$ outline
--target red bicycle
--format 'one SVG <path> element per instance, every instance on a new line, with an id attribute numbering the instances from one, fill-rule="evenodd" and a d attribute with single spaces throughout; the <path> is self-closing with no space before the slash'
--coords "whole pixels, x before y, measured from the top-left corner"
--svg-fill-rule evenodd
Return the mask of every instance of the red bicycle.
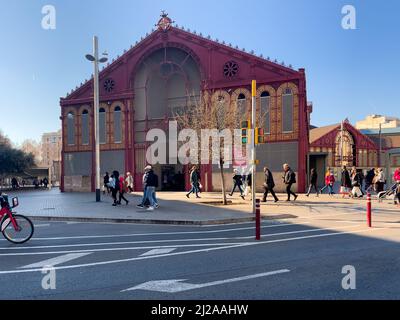
<path id="1" fill-rule="evenodd" d="M 21 244 L 27 242 L 32 236 L 34 232 L 34 226 L 30 219 L 22 215 L 17 214 L 11 210 L 18 206 L 18 198 L 16 197 L 12 198 L 12 205 L 10 205 L 7 195 L 2 195 L 0 191 L 0 206 L 1 204 L 0 213 L 0 222 L 1 231 L 4 237 L 9 241 L 15 244 Z"/>

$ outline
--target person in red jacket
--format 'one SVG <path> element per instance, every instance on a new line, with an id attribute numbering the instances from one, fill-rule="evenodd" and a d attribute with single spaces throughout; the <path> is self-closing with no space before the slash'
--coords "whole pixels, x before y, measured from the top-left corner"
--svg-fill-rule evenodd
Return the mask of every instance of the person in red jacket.
<path id="1" fill-rule="evenodd" d="M 394 177 L 393 178 L 394 180 L 397 184 L 397 186 L 395 198 L 395 205 L 396 203 L 396 198 L 398 201 L 398 203 L 397 203 L 400 207 L 400 167 L 398 167 L 394 173 Z"/>

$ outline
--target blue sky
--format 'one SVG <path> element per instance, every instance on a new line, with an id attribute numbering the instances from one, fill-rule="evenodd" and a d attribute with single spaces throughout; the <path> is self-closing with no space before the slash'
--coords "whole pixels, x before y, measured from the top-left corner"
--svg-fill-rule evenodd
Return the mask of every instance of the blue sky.
<path id="1" fill-rule="evenodd" d="M 166 1 L 102 0 L 0 0 L 0 94 L 1 130 L 18 144 L 27 138 L 39 139 L 43 132 L 54 131 L 60 128 L 60 116 L 59 98 L 90 76 L 93 66 L 83 58 L 85 54 L 91 52 L 92 37 L 95 33 L 100 39 L 100 49 L 108 51 L 112 59 L 152 29 L 157 21 L 161 10 L 165 9 L 177 24 L 247 49 L 293 65 L 306 68 L 308 91 L 308 100 L 314 103 L 312 123 L 319 126 L 335 123 L 347 117 L 353 122 L 363 119 L 368 114 L 377 113 L 400 117 L 398 92 L 400 87 L 400 64 L 399 17 L 400 1 L 394 0 L 379 1 L 375 0 L 268 0 L 246 1 L 206 0 L 198 1 L 170 0 Z M 341 10 L 345 4 L 354 5 L 357 11 L 357 30 L 344 30 L 341 26 L 342 15 Z M 57 16 L 56 30 L 50 31 L 41 28 L 42 6 L 55 5 Z"/>

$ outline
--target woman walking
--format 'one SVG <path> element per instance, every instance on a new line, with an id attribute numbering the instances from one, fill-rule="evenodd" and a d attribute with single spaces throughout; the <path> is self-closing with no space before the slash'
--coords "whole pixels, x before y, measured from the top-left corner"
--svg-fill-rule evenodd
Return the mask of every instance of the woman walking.
<path id="1" fill-rule="evenodd" d="M 341 193 L 343 198 L 347 195 L 351 196 L 351 192 L 350 191 L 352 187 L 351 182 L 350 175 L 345 165 L 343 167 L 341 175 L 341 188 L 340 193 Z"/>
<path id="2" fill-rule="evenodd" d="M 125 180 L 125 182 L 130 193 L 133 193 L 134 182 L 133 181 L 133 177 L 130 172 L 127 172 L 127 176 Z"/>
<path id="3" fill-rule="evenodd" d="M 385 173 L 384 173 L 382 168 L 378 168 L 377 170 L 376 181 L 376 189 L 377 193 L 384 191 L 384 188 L 386 181 Z"/>
<path id="4" fill-rule="evenodd" d="M 360 174 L 357 170 L 356 167 L 353 167 L 351 173 L 351 183 L 352 187 L 351 196 L 355 198 L 362 198 L 363 196 L 363 194 L 361 190 L 362 184 L 362 178 Z"/>
<path id="5" fill-rule="evenodd" d="M 398 205 L 400 208 L 400 167 L 398 167 L 394 173 L 393 180 L 397 183 L 397 187 L 395 193 L 394 203 Z M 397 200 L 399 202 L 396 202 L 396 198 Z"/>
<path id="6" fill-rule="evenodd" d="M 199 189 L 200 183 L 200 176 L 197 166 L 193 166 L 190 171 L 190 179 L 191 189 L 186 195 L 187 198 L 190 198 L 190 194 L 194 193 L 196 196 L 196 198 L 200 198 L 201 197 L 197 194 L 200 192 L 200 187 Z"/>
<path id="7" fill-rule="evenodd" d="M 122 200 L 123 199 L 128 206 L 129 202 L 124 196 L 125 193 L 127 189 L 127 186 L 126 181 L 123 176 L 120 176 L 119 181 L 120 183 L 119 198 L 118 204 L 120 205 Z"/>

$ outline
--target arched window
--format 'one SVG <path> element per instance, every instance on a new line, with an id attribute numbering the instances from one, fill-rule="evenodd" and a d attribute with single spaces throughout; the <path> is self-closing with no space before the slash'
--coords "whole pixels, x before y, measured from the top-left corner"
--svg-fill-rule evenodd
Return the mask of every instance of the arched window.
<path id="1" fill-rule="evenodd" d="M 100 144 L 105 144 L 106 142 L 106 112 L 104 108 L 100 108 L 99 111 L 99 138 Z"/>
<path id="2" fill-rule="evenodd" d="M 88 145 L 89 143 L 89 115 L 88 110 L 83 110 L 81 117 L 81 141 L 82 145 Z"/>
<path id="3" fill-rule="evenodd" d="M 242 93 L 241 92 L 238 96 L 237 101 L 237 110 L 238 114 L 244 116 L 242 117 L 246 117 L 246 96 Z"/>
<path id="4" fill-rule="evenodd" d="M 271 122 L 270 97 L 270 93 L 266 91 L 265 91 L 261 93 L 260 97 L 261 113 L 261 117 L 262 117 L 260 122 L 261 124 L 265 129 L 265 133 L 270 134 L 271 132 Z"/>
<path id="5" fill-rule="evenodd" d="M 75 144 L 75 121 L 74 114 L 73 112 L 69 112 L 67 116 L 67 144 L 70 145 L 70 146 Z"/>
<path id="6" fill-rule="evenodd" d="M 121 119 L 122 121 L 121 113 L 121 109 L 118 105 L 114 110 L 114 143 L 121 143 L 122 141 L 122 126 Z"/>
<path id="7" fill-rule="evenodd" d="M 293 132 L 293 94 L 291 88 L 286 88 L 282 96 L 282 130 L 284 133 Z"/>

